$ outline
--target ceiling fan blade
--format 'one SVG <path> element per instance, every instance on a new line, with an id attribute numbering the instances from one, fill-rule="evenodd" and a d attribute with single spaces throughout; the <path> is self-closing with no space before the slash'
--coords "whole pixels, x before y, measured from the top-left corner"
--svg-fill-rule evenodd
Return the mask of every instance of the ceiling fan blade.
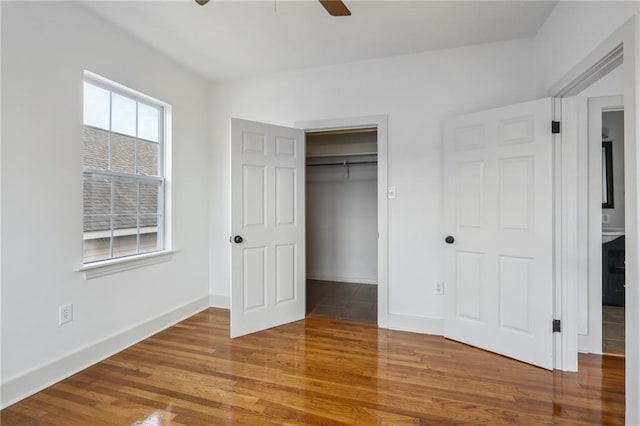
<path id="1" fill-rule="evenodd" d="M 350 16 L 351 13 L 344 3 L 340 0 L 319 0 L 322 5 L 327 11 L 331 16 Z"/>
<path id="2" fill-rule="evenodd" d="M 202 6 L 206 4 L 206 2 L 207 4 L 209 0 L 195 0 L 198 4 Z"/>

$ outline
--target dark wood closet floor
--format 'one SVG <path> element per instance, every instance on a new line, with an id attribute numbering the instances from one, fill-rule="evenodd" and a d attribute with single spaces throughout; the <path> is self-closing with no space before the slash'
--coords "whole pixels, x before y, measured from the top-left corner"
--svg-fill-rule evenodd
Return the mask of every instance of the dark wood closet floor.
<path id="1" fill-rule="evenodd" d="M 377 323 L 377 285 L 311 280 L 307 280 L 306 289 L 306 308 L 307 316 L 339 319 L 372 323 Z"/>

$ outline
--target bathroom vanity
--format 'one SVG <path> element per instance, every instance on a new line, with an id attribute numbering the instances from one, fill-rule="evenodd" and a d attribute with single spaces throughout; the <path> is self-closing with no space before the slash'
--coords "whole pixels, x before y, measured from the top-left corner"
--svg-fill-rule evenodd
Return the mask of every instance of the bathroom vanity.
<path id="1" fill-rule="evenodd" d="M 618 234 L 614 233 L 603 232 L 602 259 L 602 305 L 619 306 L 623 307 L 625 302 L 625 238 L 623 233 Z"/>

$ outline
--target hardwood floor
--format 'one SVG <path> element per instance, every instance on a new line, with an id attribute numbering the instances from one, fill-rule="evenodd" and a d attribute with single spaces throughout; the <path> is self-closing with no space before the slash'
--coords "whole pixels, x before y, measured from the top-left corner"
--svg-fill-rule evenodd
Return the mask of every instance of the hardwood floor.
<path id="1" fill-rule="evenodd" d="M 603 353 L 612 355 L 625 356 L 625 323 L 624 325 L 625 314 L 624 307 L 610 306 L 602 306 L 602 339 Z"/>
<path id="2" fill-rule="evenodd" d="M 624 424 L 624 358 L 580 355 L 580 373 L 550 372 L 435 336 L 379 329 L 374 325 L 322 318 L 312 318 L 232 340 L 228 337 L 229 327 L 228 311 L 208 309 L 102 362 L 2 411 L 1 425 L 116 425 L 321 424 L 421 424 L 426 425 L 449 424 L 533 425 L 550 424 Z"/>

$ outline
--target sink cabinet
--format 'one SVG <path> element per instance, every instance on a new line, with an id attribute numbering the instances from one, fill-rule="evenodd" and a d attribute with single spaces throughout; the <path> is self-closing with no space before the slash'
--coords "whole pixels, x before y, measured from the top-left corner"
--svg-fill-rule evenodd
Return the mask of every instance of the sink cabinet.
<path id="1" fill-rule="evenodd" d="M 602 301 L 603 305 L 618 306 L 624 306 L 625 300 L 625 236 L 620 236 L 614 240 L 602 245 Z"/>

